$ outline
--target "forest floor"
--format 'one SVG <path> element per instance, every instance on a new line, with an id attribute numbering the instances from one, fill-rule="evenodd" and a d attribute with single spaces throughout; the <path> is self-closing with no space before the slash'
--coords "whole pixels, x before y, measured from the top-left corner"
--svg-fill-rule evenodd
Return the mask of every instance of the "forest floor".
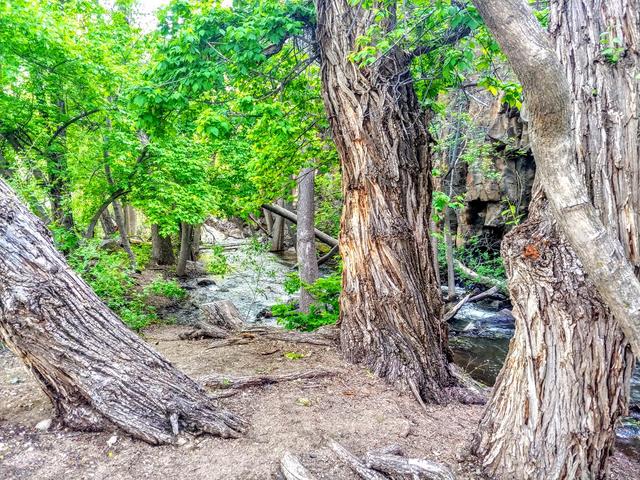
<path id="1" fill-rule="evenodd" d="M 357 454 L 394 444 L 400 445 L 405 454 L 445 463 L 462 479 L 480 479 L 479 468 L 465 454 L 482 410 L 482 406 L 429 406 L 426 414 L 411 396 L 399 393 L 360 367 L 346 364 L 332 348 L 288 343 L 257 338 L 252 343 L 210 349 L 211 340 L 184 341 L 177 338 L 188 326 L 156 326 L 146 331 L 144 338 L 185 372 L 198 380 L 210 374 L 247 375 L 295 372 L 317 368 L 337 370 L 337 376 L 294 381 L 247 389 L 219 402 L 251 422 L 246 435 L 236 439 L 221 439 L 208 436 L 183 438 L 182 445 L 154 447 L 129 438 L 120 432 L 82 433 L 67 431 L 41 431 L 34 426 L 52 415 L 50 404 L 22 364 L 5 349 L 0 351 L 0 479 L 160 479 L 164 480 L 231 479 L 247 480 L 276 478 L 279 461 L 286 450 L 299 456 L 305 466 L 320 479 L 345 480 L 358 478 L 336 458 L 326 444 L 329 439 L 336 440 Z M 640 480 L 640 466 L 618 451 L 612 461 L 612 480 Z"/>

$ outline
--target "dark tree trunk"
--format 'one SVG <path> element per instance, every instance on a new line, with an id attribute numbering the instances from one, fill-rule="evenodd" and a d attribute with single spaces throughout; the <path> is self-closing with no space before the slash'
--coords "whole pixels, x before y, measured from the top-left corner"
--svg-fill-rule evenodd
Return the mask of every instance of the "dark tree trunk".
<path id="1" fill-rule="evenodd" d="M 422 399 L 439 402 L 448 400 L 457 382 L 452 373 L 447 342 L 447 327 L 442 321 L 441 289 L 437 283 L 429 229 L 432 191 L 431 164 L 425 118 L 418 104 L 409 69 L 410 58 L 401 49 L 393 47 L 371 66 L 360 68 L 347 59 L 356 48 L 356 40 L 377 22 L 373 11 L 343 0 L 318 0 L 318 37 L 321 53 L 321 72 L 325 105 L 341 160 L 344 204 L 341 223 L 340 246 L 344 267 L 339 326 L 341 349 L 348 360 L 366 365 L 378 375 L 396 384 L 407 386 Z"/>
<path id="2" fill-rule="evenodd" d="M 543 192 L 537 189 L 527 221 L 507 235 L 502 246 L 516 321 L 516 332 L 504 367 L 496 383 L 492 399 L 482 419 L 476 447 L 488 474 L 503 479 L 605 479 L 608 475 L 607 462 L 615 440 L 615 422 L 627 409 L 630 376 L 634 361 L 626 338 L 584 271 L 582 264 L 553 219 L 553 213 Z M 638 250 L 640 217 L 639 84 L 627 74 L 639 67 L 640 11 L 625 0 L 611 0 L 604 9 L 602 1 L 582 0 L 571 3 L 560 0 L 551 2 L 551 31 L 572 91 L 571 117 L 576 139 L 576 161 L 602 221 L 616 233 L 637 272 L 640 254 Z M 611 30 L 626 43 L 628 50 L 618 66 L 602 58 L 601 33 Z"/>
<path id="3" fill-rule="evenodd" d="M 180 247 L 176 271 L 177 277 L 182 277 L 186 276 L 186 269 L 187 263 L 191 258 L 192 252 L 193 228 L 194 227 L 182 221 L 180 232 Z"/>
<path id="4" fill-rule="evenodd" d="M 315 217 L 314 188 L 315 168 L 305 168 L 301 170 L 298 179 L 298 185 L 297 238 L 297 252 L 299 275 L 302 282 L 306 284 L 311 284 L 315 282 L 319 276 L 317 255 L 315 243 L 314 221 Z M 299 310 L 304 313 L 309 313 L 309 309 L 314 300 L 313 296 L 304 288 L 300 288 Z"/>
<path id="5" fill-rule="evenodd" d="M 100 220 L 103 231 L 104 237 L 110 237 L 117 232 L 117 226 L 113 218 L 110 213 L 108 208 L 105 208 L 100 217 Z"/>
<path id="6" fill-rule="evenodd" d="M 171 265 L 175 264 L 175 258 L 172 245 L 171 238 L 170 236 L 164 236 L 160 235 L 158 225 L 155 224 L 151 226 L 152 244 L 152 262 L 158 265 Z"/>
<path id="7" fill-rule="evenodd" d="M 134 437 L 153 444 L 173 442 L 176 431 L 205 432 L 226 437 L 236 436 L 243 423 L 234 415 L 217 407 L 200 386 L 175 368 L 126 327 L 100 300 L 85 282 L 74 273 L 54 246 L 49 232 L 44 225 L 21 204 L 12 190 L 0 179 L 0 268 L 3 280 L 0 286 L 0 338 L 30 369 L 54 405 L 56 422 L 62 426 L 85 431 L 94 431 L 118 427 Z"/>
<path id="8" fill-rule="evenodd" d="M 134 207 L 128 204 L 123 206 L 125 222 L 126 229 L 128 237 L 132 237 L 137 235 L 138 226 L 138 222 L 137 213 Z"/>

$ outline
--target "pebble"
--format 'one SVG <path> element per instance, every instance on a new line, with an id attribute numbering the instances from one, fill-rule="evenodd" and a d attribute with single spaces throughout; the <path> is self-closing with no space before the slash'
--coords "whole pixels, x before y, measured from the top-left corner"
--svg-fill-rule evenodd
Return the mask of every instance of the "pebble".
<path id="1" fill-rule="evenodd" d="M 118 439 L 117 435 L 113 434 L 107 441 L 107 445 L 110 447 L 112 447 L 116 443 Z"/>
<path id="2" fill-rule="evenodd" d="M 12 377 L 10 380 L 10 384 L 15 385 L 23 382 L 23 380 L 18 377 Z"/>
<path id="3" fill-rule="evenodd" d="M 37 423 L 35 427 L 37 430 L 46 431 L 50 428 L 52 423 L 52 419 L 48 418 L 41 421 Z"/>

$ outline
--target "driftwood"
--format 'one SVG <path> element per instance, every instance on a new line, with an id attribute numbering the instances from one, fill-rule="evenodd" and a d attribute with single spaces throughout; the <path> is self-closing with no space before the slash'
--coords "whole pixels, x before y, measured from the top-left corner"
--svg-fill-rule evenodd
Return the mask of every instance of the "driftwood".
<path id="1" fill-rule="evenodd" d="M 298 458 L 289 452 L 286 451 L 280 462 L 281 472 L 286 480 L 315 480 L 315 478 L 302 464 Z"/>
<path id="2" fill-rule="evenodd" d="M 379 454 L 370 452 L 365 455 L 364 462 L 368 468 L 374 469 L 383 472 L 394 479 L 421 480 L 456 480 L 456 477 L 450 469 L 444 465 L 423 459 L 402 457 L 398 455 L 384 454 Z"/>
<path id="3" fill-rule="evenodd" d="M 207 377 L 200 382 L 209 387 L 228 389 L 239 389 L 259 386 L 302 379 L 322 378 L 336 375 L 338 372 L 330 370 L 317 370 L 319 369 L 285 374 L 246 376 L 237 377 L 221 374 L 214 374 Z"/>
<path id="4" fill-rule="evenodd" d="M 386 476 L 368 467 L 360 459 L 337 442 L 332 440 L 330 440 L 328 444 L 331 449 L 335 452 L 339 459 L 343 461 L 346 464 L 364 480 L 389 480 Z"/>
<path id="5" fill-rule="evenodd" d="M 230 301 L 225 300 L 204 304 L 200 306 L 201 315 L 199 320 L 196 324 L 194 330 L 180 335 L 180 339 L 195 339 L 206 338 L 223 339 L 229 337 L 232 333 L 241 329 L 243 325 L 241 316 L 235 305 Z"/>
<path id="6" fill-rule="evenodd" d="M 443 321 L 447 322 L 453 318 L 462 307 L 467 303 L 472 303 L 478 301 L 496 294 L 499 290 L 496 285 L 488 290 L 475 296 L 467 295 L 446 313 L 443 318 Z"/>

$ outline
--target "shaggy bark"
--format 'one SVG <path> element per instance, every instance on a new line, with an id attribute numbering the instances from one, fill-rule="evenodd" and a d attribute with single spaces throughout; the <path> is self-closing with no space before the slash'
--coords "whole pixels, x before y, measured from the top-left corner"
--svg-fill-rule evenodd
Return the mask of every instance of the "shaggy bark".
<path id="1" fill-rule="evenodd" d="M 180 430 L 209 433 L 226 437 L 236 436 L 243 427 L 243 422 L 234 415 L 215 406 L 199 385 L 179 371 L 132 332 L 106 307 L 89 287 L 71 270 L 55 247 L 45 226 L 21 204 L 12 190 L 0 179 L 0 275 L 3 280 L 0 286 L 0 338 L 29 368 L 54 405 L 56 423 L 76 430 L 93 431 L 118 427 L 134 437 L 153 444 L 173 442 L 175 426 Z"/>
<path id="2" fill-rule="evenodd" d="M 339 327 L 341 349 L 348 361 L 367 365 L 373 372 L 393 383 L 408 387 L 419 398 L 443 403 L 451 397 L 447 388 L 457 383 L 450 369 L 447 342 L 447 326 L 442 321 L 442 304 L 434 266 L 429 229 L 431 208 L 431 165 L 425 116 L 420 110 L 409 72 L 410 56 L 395 46 L 372 65 L 360 68 L 347 58 L 356 48 L 356 41 L 375 22 L 375 11 L 351 5 L 347 0 L 319 0 L 317 4 L 318 18 L 317 36 L 320 47 L 323 95 L 335 142 L 341 157 L 344 206 L 341 223 L 340 249 L 344 264 Z"/>
<path id="3" fill-rule="evenodd" d="M 175 264 L 175 257 L 170 236 L 161 236 L 158 225 L 155 224 L 151 226 L 152 246 L 152 261 L 158 265 L 171 265 Z"/>
<path id="4" fill-rule="evenodd" d="M 310 284 L 314 283 L 317 279 L 319 275 L 317 254 L 315 245 L 314 222 L 315 217 L 314 188 L 315 168 L 306 168 L 301 170 L 298 179 L 298 206 L 297 223 L 298 229 L 296 237 L 299 274 L 300 279 L 303 283 Z M 309 313 L 310 306 L 314 300 L 313 296 L 304 288 L 300 288 L 299 310 L 304 313 Z"/>
<path id="5" fill-rule="evenodd" d="M 606 479 L 607 463 L 615 438 L 615 422 L 626 410 L 633 359 L 625 337 L 593 285 L 607 280 L 598 272 L 584 267 L 578 258 L 588 254 L 588 261 L 607 262 L 607 246 L 594 243 L 601 237 L 592 237 L 592 225 L 585 227 L 584 219 L 594 223 L 584 204 L 586 192 L 576 192 L 572 185 L 565 185 L 568 195 L 575 195 L 577 217 L 571 212 L 556 225 L 552 217 L 560 210 L 551 208 L 542 190 L 544 186 L 550 199 L 557 194 L 557 179 L 549 179 L 549 174 L 576 176 L 570 180 L 575 184 L 586 181 L 599 217 L 614 229 L 637 270 L 640 155 L 638 151 L 638 83 L 628 78 L 625 68 L 638 69 L 639 12 L 622 0 L 609 1 L 604 9 L 596 0 L 581 0 L 571 5 L 564 1 L 552 2 L 552 30 L 562 66 L 549 57 L 549 45 L 523 4 L 509 0 L 497 10 L 487 2 L 476 2 L 490 27 L 504 43 L 503 47 L 523 81 L 532 116 L 534 150 L 540 174 L 528 220 L 505 237 L 502 248 L 516 320 L 516 331 L 505 366 L 498 378 L 491 401 L 482 419 L 476 448 L 488 473 L 499 478 L 548 479 Z M 629 44 L 624 69 L 604 61 L 600 53 L 601 33 L 611 28 Z M 515 33 L 493 23 L 507 21 L 505 16 L 526 20 L 527 27 Z M 573 250 L 572 232 L 565 236 L 567 224 L 599 251 L 585 251 L 586 243 Z M 572 165 L 564 172 L 553 171 L 547 164 L 555 148 L 560 159 Z M 537 72 L 530 72 L 520 55 L 531 56 Z M 550 70 L 551 80 L 534 79 Z M 534 40 L 535 59 L 529 41 Z"/>

